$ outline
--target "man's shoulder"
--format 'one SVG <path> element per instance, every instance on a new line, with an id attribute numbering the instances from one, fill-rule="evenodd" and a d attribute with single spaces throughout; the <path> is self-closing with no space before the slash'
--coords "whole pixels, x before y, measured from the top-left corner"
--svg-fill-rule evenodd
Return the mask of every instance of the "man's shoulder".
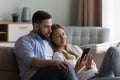
<path id="1" fill-rule="evenodd" d="M 27 34 L 22 36 L 15 42 L 15 47 L 18 47 L 23 48 L 23 46 L 26 47 L 24 46 L 28 46 L 34 43 L 34 40 L 29 36 L 31 35 Z"/>
<path id="2" fill-rule="evenodd" d="M 22 35 L 22 36 L 18 38 L 16 42 L 17 42 L 21 41 L 19 42 L 23 41 L 31 40 L 29 39 L 31 38 L 29 34 L 24 34 L 26 35 Z"/>
<path id="3" fill-rule="evenodd" d="M 33 32 L 31 30 L 28 34 L 22 35 L 22 36 L 18 38 L 18 40 L 25 39 L 30 39 L 31 37 L 31 39 L 36 37 L 37 35 Z"/>

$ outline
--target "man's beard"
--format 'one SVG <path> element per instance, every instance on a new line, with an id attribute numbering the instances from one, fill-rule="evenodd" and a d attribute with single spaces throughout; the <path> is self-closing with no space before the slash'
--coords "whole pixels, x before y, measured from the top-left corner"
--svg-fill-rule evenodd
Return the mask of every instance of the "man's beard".
<path id="1" fill-rule="evenodd" d="M 38 35 L 44 40 L 49 40 L 49 37 L 44 35 L 39 28 L 38 33 Z"/>

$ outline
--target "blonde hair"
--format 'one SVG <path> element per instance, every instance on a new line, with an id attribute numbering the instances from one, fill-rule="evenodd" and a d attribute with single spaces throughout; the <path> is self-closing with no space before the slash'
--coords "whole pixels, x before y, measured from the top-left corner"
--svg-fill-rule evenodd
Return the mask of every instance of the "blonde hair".
<path id="1" fill-rule="evenodd" d="M 54 48 L 55 52 L 62 52 L 66 59 L 73 59 L 73 56 L 75 56 L 76 57 L 76 60 L 79 57 L 77 53 L 74 52 L 69 47 L 68 39 L 66 39 L 66 45 L 65 45 L 65 50 L 66 50 L 66 52 L 65 51 L 63 51 L 61 49 L 59 49 L 59 47 L 52 41 L 53 34 L 56 29 L 60 28 L 64 30 L 64 28 L 61 26 L 57 24 L 54 24 L 51 26 L 52 31 L 50 36 L 51 42 Z M 72 55 L 74 55 L 72 56 Z"/>

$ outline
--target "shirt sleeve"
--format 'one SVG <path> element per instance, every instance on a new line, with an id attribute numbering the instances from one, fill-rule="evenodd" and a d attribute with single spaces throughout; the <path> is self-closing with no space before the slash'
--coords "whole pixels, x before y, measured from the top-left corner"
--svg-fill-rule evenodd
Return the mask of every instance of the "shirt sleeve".
<path id="1" fill-rule="evenodd" d="M 63 54 L 59 52 L 55 52 L 53 56 L 53 60 L 59 60 L 64 61 L 64 59 L 65 59 Z"/>
<path id="2" fill-rule="evenodd" d="M 71 45 L 71 49 L 74 51 L 78 53 L 78 55 L 80 55 L 81 56 L 83 51 L 82 50 L 79 46 L 75 45 Z"/>
<path id="3" fill-rule="evenodd" d="M 16 58 L 19 62 L 24 64 L 28 66 L 30 66 L 30 63 L 33 57 L 35 57 L 34 52 L 34 50 L 32 46 L 29 38 L 27 37 L 21 37 L 20 39 L 16 41 L 15 45 L 14 52 L 16 56 Z"/>

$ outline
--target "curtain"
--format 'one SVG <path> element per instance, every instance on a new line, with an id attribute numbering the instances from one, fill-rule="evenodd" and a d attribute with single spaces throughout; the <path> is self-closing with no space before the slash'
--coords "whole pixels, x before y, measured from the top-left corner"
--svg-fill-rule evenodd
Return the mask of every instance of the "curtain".
<path id="1" fill-rule="evenodd" d="M 78 16 L 78 25 L 81 26 L 102 26 L 102 0 L 79 0 L 79 9 L 78 13 L 79 11 Z"/>

